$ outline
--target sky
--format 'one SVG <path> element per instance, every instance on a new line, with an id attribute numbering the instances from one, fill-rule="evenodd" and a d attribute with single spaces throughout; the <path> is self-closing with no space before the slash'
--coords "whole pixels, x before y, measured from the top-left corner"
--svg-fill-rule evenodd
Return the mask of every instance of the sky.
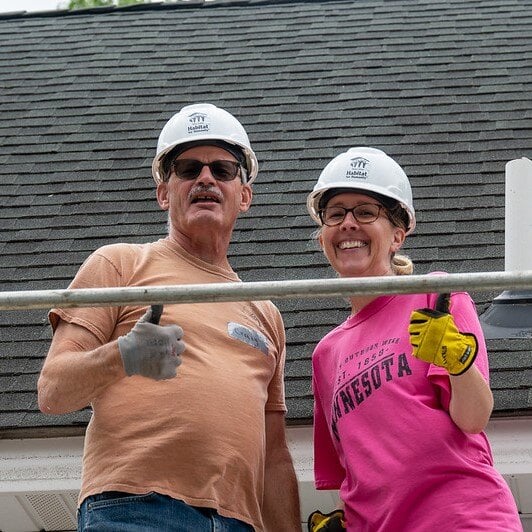
<path id="1" fill-rule="evenodd" d="M 0 0 L 0 12 L 25 11 L 38 11 L 55 10 L 60 3 L 64 4 L 64 0 Z"/>
<path id="2" fill-rule="evenodd" d="M 59 8 L 65 9 L 68 4 L 68 0 L 0 0 L 0 13 L 25 11 L 30 12 L 55 10 Z M 159 2 L 164 0 L 150 0 Z"/>
<path id="3" fill-rule="evenodd" d="M 68 5 L 68 0 L 0 0 L 0 13 L 4 12 L 23 11 L 33 12 L 36 11 L 44 11 L 55 10 L 59 7 L 64 8 Z"/>

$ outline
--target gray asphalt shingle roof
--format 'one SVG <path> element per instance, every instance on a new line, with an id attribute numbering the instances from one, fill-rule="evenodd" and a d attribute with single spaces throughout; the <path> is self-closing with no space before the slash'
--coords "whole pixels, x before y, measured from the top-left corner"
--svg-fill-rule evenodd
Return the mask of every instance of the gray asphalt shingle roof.
<path id="1" fill-rule="evenodd" d="M 368 145 L 382 148 L 404 167 L 411 179 L 419 225 L 404 247 L 416 264 L 416 273 L 502 271 L 504 267 L 504 167 L 508 160 L 531 155 L 532 2 L 523 0 L 285 1 L 271 1 L 200 4 L 143 5 L 131 8 L 0 16 L 0 291 L 65 288 L 86 256 L 98 246 L 117 241 L 150 241 L 165 233 L 165 216 L 156 203 L 150 168 L 159 131 L 168 118 L 185 104 L 207 100 L 232 112 L 245 125 L 260 162 L 252 209 L 239 220 L 230 251 L 232 264 L 244 281 L 315 278 L 334 276 L 311 238 L 314 227 L 305 209 L 305 199 L 326 162 L 349 146 Z M 0 311 L 0 434 L 85 425 L 88 411 L 53 417 L 40 415 L 36 402 L 36 380 L 51 337 L 45 311 Z M 310 356 L 316 341 L 348 314 L 344 301 L 321 298 L 279 301 L 289 338 L 286 378 L 290 422 L 311 421 Z M 496 416 L 532 413 L 532 340 L 489 340 Z M 472 293 L 481 313 L 497 293 Z"/>

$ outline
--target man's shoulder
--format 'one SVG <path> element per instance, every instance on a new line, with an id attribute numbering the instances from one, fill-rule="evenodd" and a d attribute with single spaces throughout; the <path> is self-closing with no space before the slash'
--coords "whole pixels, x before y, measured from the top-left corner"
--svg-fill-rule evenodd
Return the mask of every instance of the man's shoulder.
<path id="1" fill-rule="evenodd" d="M 94 250 L 85 260 L 80 269 L 81 270 L 89 270 L 100 267 L 106 269 L 110 267 L 121 273 L 137 264 L 146 254 L 150 254 L 153 248 L 155 243 L 125 243 L 121 242 L 104 245 Z"/>
<path id="2" fill-rule="evenodd" d="M 119 243 L 115 243 L 104 245 L 96 249 L 92 254 L 95 255 L 108 258 L 114 258 L 126 256 L 133 256 L 149 252 L 157 242 L 141 243 L 127 243 L 121 242 Z"/>

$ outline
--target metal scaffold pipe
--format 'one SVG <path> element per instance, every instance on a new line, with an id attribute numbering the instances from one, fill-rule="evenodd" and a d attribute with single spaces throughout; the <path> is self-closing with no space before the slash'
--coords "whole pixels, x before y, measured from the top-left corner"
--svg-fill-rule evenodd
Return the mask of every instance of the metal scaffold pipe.
<path id="1" fill-rule="evenodd" d="M 158 303 L 172 304 L 276 299 L 330 297 L 346 297 L 360 295 L 373 295 L 465 291 L 495 290 L 499 289 L 524 290 L 532 290 L 532 271 L 521 271 L 517 272 L 491 272 L 432 275 L 391 276 L 358 278 L 316 279 L 253 282 L 176 285 L 136 287 L 120 287 L 0 292 L 0 310 L 32 309 L 56 307 L 60 308 L 135 305 L 144 305 Z"/>

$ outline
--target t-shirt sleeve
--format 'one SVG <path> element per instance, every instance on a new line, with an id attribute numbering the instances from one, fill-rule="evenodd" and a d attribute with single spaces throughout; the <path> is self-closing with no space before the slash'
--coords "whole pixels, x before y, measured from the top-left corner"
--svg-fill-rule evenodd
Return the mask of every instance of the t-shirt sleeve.
<path id="1" fill-rule="evenodd" d="M 102 343 L 107 343 L 112 336 L 119 316 L 119 307 L 113 306 L 99 306 L 97 307 L 55 308 L 50 310 L 48 317 L 53 330 L 55 330 L 60 320 L 79 325 L 91 331 Z M 120 265 L 117 261 L 113 260 L 112 253 L 109 253 L 109 249 L 103 248 L 91 254 L 83 263 L 68 288 L 73 289 L 79 289 L 113 287 L 123 286 L 123 276 Z"/>
<path id="2" fill-rule="evenodd" d="M 276 358 L 276 363 L 273 376 L 268 387 L 268 398 L 265 407 L 266 411 L 280 411 L 287 412 L 285 397 L 285 383 L 284 378 L 285 374 L 286 352 L 286 344 L 283 319 L 279 311 L 272 303 L 268 303 L 271 305 L 270 309 L 272 314 L 270 319 L 272 324 L 271 331 L 274 352 L 273 354 Z"/>

